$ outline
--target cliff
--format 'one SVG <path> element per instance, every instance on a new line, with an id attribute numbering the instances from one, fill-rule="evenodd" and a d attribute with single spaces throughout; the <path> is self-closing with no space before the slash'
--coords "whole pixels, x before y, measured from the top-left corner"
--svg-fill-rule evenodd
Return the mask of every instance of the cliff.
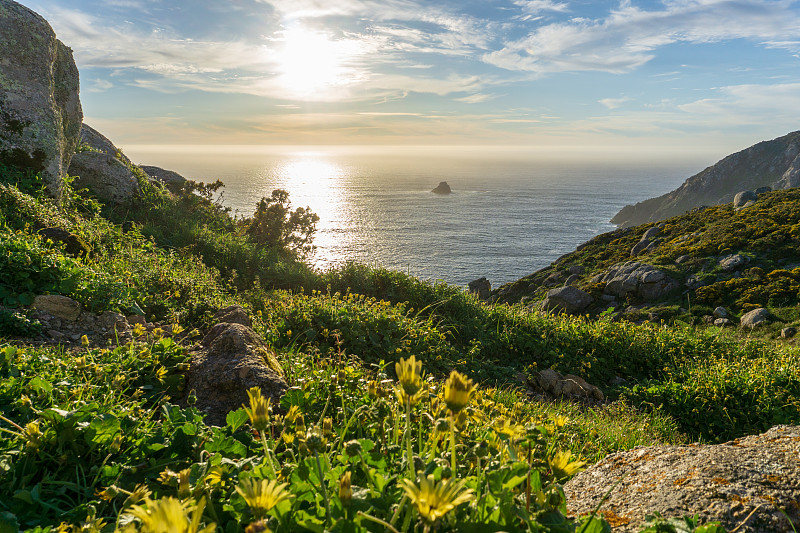
<path id="1" fill-rule="evenodd" d="M 767 186 L 773 189 L 784 189 L 800 185 L 800 130 L 781 137 L 762 142 L 727 157 L 686 180 L 679 188 L 664 195 L 626 206 L 612 218 L 611 222 L 623 228 L 661 220 L 685 213 L 696 207 L 724 204 L 732 201 L 737 192 Z"/>

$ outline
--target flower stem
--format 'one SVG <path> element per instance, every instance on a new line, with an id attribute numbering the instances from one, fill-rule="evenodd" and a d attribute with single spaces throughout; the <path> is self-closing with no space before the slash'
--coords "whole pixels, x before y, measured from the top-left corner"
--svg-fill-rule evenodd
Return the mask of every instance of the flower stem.
<path id="1" fill-rule="evenodd" d="M 399 531 L 389 523 L 385 521 L 361 511 L 358 511 L 357 515 L 383 526 L 387 529 L 394 533 L 399 533 Z"/>
<path id="2" fill-rule="evenodd" d="M 406 426 L 404 434 L 404 439 L 406 442 L 406 450 L 410 480 L 415 481 L 416 477 L 416 472 L 415 472 L 413 456 L 411 440 L 411 430 L 410 426 L 411 416 L 411 408 L 410 401 L 406 401 Z"/>
<path id="3" fill-rule="evenodd" d="M 330 505 L 327 493 L 326 485 L 318 453 L 315 449 L 314 453 L 316 461 L 321 491 L 325 505 L 326 511 L 326 525 L 330 525 L 331 515 Z"/>
<path id="4" fill-rule="evenodd" d="M 456 475 L 456 445 L 455 422 L 455 415 L 451 412 L 450 421 L 451 443 L 451 465 L 452 475 L 455 479 Z"/>

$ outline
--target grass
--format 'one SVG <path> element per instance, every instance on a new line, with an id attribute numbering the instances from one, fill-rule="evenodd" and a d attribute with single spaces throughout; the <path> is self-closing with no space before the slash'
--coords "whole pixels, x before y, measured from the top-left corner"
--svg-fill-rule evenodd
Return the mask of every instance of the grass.
<path id="1" fill-rule="evenodd" d="M 398 272 L 352 264 L 316 273 L 290 251 L 254 241 L 204 189 L 194 186 L 174 196 L 158 189 L 125 206 L 99 206 L 83 193 L 69 191 L 64 206 L 57 206 L 39 194 L 34 177 L 8 174 L 0 189 L 0 289 L 4 303 L 0 328 L 0 525 L 34 532 L 56 531 L 62 521 L 86 531 L 121 531 L 132 515 L 146 531 L 149 510 L 162 509 L 234 532 L 256 523 L 281 531 L 310 530 L 385 531 L 385 522 L 398 529 L 574 531 L 579 523 L 565 519 L 561 485 L 582 463 L 640 445 L 724 440 L 800 420 L 800 360 L 794 347 L 688 325 L 643 324 L 532 313 L 520 306 L 485 305 L 458 287 L 423 281 Z M 77 349 L 37 347 L 21 337 L 40 331 L 21 306 L 43 292 L 74 297 L 92 312 L 117 311 L 191 329 L 208 327 L 214 310 L 234 302 L 248 307 L 256 329 L 278 353 L 291 388 L 260 432 L 250 426 L 244 409 L 230 414 L 225 428 L 210 427 L 191 405 L 180 406 L 187 349 L 168 338 L 143 337 L 122 346 Z M 602 387 L 612 403 L 590 408 L 567 402 L 531 402 L 518 381 L 546 367 L 577 374 Z M 420 398 L 398 401 L 393 363 L 415 357 L 428 374 Z M 443 381 L 456 370 L 479 385 L 463 413 L 447 413 Z M 37 234 L 42 227 L 59 227 L 80 237 L 89 251 L 75 254 Z M 440 514 L 421 503 L 426 492 L 442 496 Z M 765 279 L 785 279 L 771 270 Z"/>

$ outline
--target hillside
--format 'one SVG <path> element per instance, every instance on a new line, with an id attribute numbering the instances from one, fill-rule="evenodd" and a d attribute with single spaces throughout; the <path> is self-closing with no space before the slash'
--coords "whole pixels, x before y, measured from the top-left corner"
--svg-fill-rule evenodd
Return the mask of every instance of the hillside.
<path id="1" fill-rule="evenodd" d="M 697 207 L 710 206 L 731 202 L 736 194 L 741 191 L 769 187 L 773 189 L 784 189 L 800 185 L 800 130 L 769 141 L 764 141 L 727 157 L 686 180 L 679 188 L 659 197 L 646 200 L 633 205 L 627 205 L 612 218 L 611 222 L 623 228 L 662 220 L 685 213 Z"/>
<path id="2" fill-rule="evenodd" d="M 735 209 L 731 203 L 697 210 L 661 222 L 616 230 L 596 237 L 542 270 L 495 290 L 493 297 L 496 301 L 514 303 L 523 301 L 537 305 L 556 288 L 568 284 L 588 293 L 587 302 L 579 312 L 594 315 L 605 312 L 632 320 L 678 319 L 698 325 L 719 306 L 725 307 L 731 320 L 759 307 L 771 310 L 774 321 L 769 331 L 776 333 L 783 327 L 798 326 L 797 304 L 800 299 L 800 233 L 800 189 L 761 193 L 750 207 Z"/>

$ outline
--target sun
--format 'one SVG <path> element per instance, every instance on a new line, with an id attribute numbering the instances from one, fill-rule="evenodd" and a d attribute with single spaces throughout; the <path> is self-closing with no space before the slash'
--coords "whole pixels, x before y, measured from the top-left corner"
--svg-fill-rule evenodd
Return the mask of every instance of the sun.
<path id="1" fill-rule="evenodd" d="M 333 40 L 325 33 L 307 29 L 301 26 L 292 26 L 283 31 L 282 46 L 278 52 L 278 82 L 297 98 L 327 100 L 332 98 L 340 89 L 357 81 L 359 76 L 352 63 L 360 53 L 358 43 L 347 39 Z"/>

